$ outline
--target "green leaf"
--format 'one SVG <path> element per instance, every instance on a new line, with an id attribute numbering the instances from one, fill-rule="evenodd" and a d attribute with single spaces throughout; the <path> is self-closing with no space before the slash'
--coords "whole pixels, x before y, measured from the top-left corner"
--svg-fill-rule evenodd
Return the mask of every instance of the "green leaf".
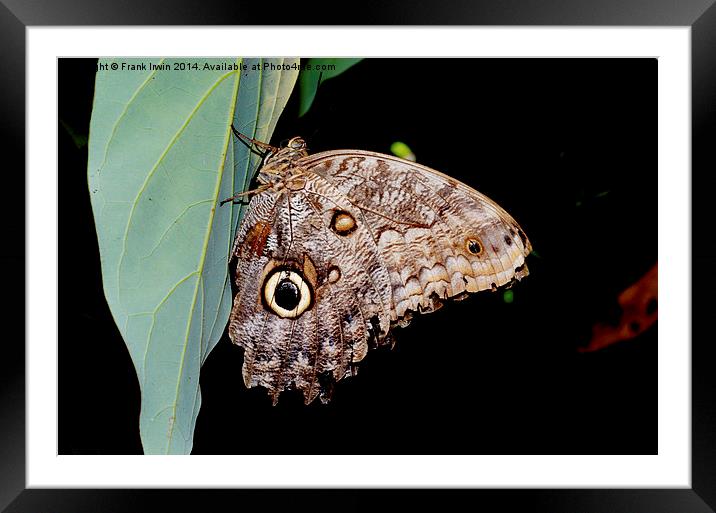
<path id="1" fill-rule="evenodd" d="M 198 69 L 173 70 L 175 61 L 159 59 L 102 60 L 109 70 L 97 72 L 88 151 L 89 188 L 100 250 L 105 297 L 127 346 L 139 379 L 141 393 L 140 432 L 145 454 L 186 454 L 191 451 L 194 427 L 200 406 L 199 373 L 202 364 L 223 333 L 231 307 L 231 292 L 227 261 L 242 206 L 227 204 L 220 208 L 219 202 L 246 187 L 260 160 L 231 135 L 230 123 L 245 134 L 268 141 L 295 82 L 298 71 L 263 71 L 261 59 L 181 59 L 175 62 L 197 64 Z M 111 71 L 111 63 L 168 64 L 170 70 Z M 231 70 L 231 65 L 247 64 L 246 71 Z M 203 70 L 204 62 L 218 67 L 214 70 Z"/>
<path id="2" fill-rule="evenodd" d="M 408 145 L 399 141 L 395 141 L 397 142 L 392 143 L 390 149 L 393 154 L 401 158 L 412 161 L 416 161 L 416 156 Z"/>
<path id="3" fill-rule="evenodd" d="M 510 304 L 514 302 L 514 292 L 512 289 L 508 289 L 503 291 L 503 301 L 508 304 Z"/>
<path id="4" fill-rule="evenodd" d="M 299 77 L 299 116 L 303 116 L 310 109 L 316 94 L 319 85 L 329 79 L 338 76 L 351 67 L 363 59 L 358 58 L 310 58 L 305 62 L 306 68 L 301 71 Z"/>

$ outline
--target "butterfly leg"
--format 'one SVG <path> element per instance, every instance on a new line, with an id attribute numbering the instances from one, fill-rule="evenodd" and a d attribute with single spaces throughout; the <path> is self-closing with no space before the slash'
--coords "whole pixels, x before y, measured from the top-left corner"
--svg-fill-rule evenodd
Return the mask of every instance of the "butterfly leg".
<path id="1" fill-rule="evenodd" d="M 237 138 L 242 139 L 258 147 L 268 151 L 272 153 L 276 153 L 279 149 L 275 147 L 247 136 L 239 132 L 232 124 L 231 129 L 234 134 Z"/>
<path id="2" fill-rule="evenodd" d="M 220 206 L 222 206 L 226 203 L 231 202 L 235 202 L 236 199 L 252 194 L 257 194 L 262 192 L 271 187 L 269 184 L 265 184 L 258 187 L 254 189 L 234 194 L 233 196 L 223 200 L 220 202 Z"/>

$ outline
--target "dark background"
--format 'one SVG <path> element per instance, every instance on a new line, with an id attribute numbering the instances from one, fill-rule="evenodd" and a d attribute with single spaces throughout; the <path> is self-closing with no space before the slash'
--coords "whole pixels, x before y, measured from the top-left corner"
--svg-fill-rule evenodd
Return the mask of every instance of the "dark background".
<path id="1" fill-rule="evenodd" d="M 274 143 L 297 134 L 306 137 L 312 151 L 349 148 L 387 152 L 396 139 L 408 143 L 420 162 L 468 183 L 498 202 L 520 222 L 539 256 L 529 257 L 530 276 L 514 287 L 514 303 L 504 303 L 502 293 L 482 293 L 415 320 L 408 328 L 395 330 L 396 348 L 372 351 L 361 364 L 358 377 L 339 382 L 332 404 L 304 406 L 298 395 L 284 394 L 275 408 L 262 388 L 246 390 L 241 379 L 242 351 L 224 336 L 201 369 L 202 408 L 197 421 L 193 453 L 302 453 L 655 454 L 657 449 L 657 329 L 595 353 L 578 353 L 595 322 L 616 320 L 616 295 L 647 271 L 657 258 L 657 61 L 653 59 L 560 59 L 366 60 L 321 86 L 311 111 L 298 120 L 296 97 L 291 101 L 274 132 Z M 141 453 L 138 431 L 139 390 L 131 360 L 104 301 L 96 239 L 87 188 L 85 147 L 69 134 L 86 135 L 91 111 L 95 60 L 60 60 L 59 71 L 59 236 L 59 453 L 64 454 Z"/>

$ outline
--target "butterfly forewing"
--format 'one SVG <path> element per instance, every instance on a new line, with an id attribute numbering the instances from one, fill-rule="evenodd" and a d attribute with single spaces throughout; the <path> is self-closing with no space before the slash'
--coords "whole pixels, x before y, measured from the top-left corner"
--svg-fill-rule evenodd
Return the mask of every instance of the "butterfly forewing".
<path id="1" fill-rule="evenodd" d="M 392 321 L 398 320 L 410 311 L 431 311 L 434 300 L 460 296 L 464 293 L 497 288 L 526 275 L 525 258 L 532 249 L 520 227 L 509 214 L 484 195 L 453 179 L 423 166 L 385 155 L 356 151 L 322 152 L 299 162 L 333 185 L 365 217 L 374 240 L 390 274 L 393 294 Z"/>

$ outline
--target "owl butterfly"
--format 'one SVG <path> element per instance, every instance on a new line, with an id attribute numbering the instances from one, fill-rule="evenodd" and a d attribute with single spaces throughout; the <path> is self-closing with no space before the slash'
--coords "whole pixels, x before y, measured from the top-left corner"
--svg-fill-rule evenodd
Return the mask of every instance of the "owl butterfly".
<path id="1" fill-rule="evenodd" d="M 426 167 L 392 156 L 360 150 L 338 150 L 309 155 L 304 140 L 296 136 L 279 149 L 234 133 L 269 151 L 257 176 L 258 182 L 232 248 L 232 256 L 237 258 L 236 291 L 229 323 L 230 340 L 244 348 L 243 378 L 247 388 L 259 385 L 268 389 L 275 405 L 281 392 L 294 387 L 302 391 L 306 405 L 319 396 L 324 403 L 330 400 L 335 382 L 356 373 L 358 364 L 370 349 L 390 343 L 389 332 L 392 326 L 407 326 L 413 313 L 435 312 L 446 299 L 461 299 L 470 293 L 509 285 L 529 274 L 524 261 L 532 247 L 518 224 L 499 205 L 461 182 Z"/>

